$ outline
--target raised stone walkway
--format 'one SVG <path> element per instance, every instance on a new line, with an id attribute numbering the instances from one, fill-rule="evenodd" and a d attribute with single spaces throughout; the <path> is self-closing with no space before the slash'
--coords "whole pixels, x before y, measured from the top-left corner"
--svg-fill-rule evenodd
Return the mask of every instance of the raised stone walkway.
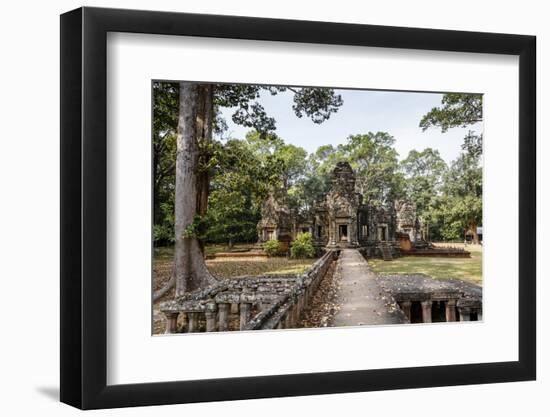
<path id="1" fill-rule="evenodd" d="M 381 288 L 376 279 L 376 274 L 372 272 L 365 259 L 356 249 L 342 249 L 335 272 L 340 275 L 340 291 L 339 300 L 341 308 L 333 319 L 333 326 L 353 326 L 364 325 L 397 324 L 408 322 L 404 314 L 398 307 L 393 298 Z"/>

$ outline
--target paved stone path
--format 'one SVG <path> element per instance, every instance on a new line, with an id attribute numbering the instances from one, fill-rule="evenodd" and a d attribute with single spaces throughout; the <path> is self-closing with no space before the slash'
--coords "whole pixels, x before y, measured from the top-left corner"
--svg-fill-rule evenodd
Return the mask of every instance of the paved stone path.
<path id="1" fill-rule="evenodd" d="M 376 279 L 376 274 L 372 272 L 363 256 L 355 249 L 342 249 L 335 272 L 341 275 L 339 301 L 342 305 L 340 310 L 336 314 L 333 321 L 333 326 L 346 326 L 392 324 L 397 324 L 407 322 L 404 314 L 396 305 L 392 297 L 381 288 Z"/>

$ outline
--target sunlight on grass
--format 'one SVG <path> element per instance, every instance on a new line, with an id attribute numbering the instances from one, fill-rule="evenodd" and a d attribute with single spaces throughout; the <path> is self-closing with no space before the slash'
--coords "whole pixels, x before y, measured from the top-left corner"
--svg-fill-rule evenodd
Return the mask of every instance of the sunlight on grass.
<path id="1" fill-rule="evenodd" d="M 285 257 L 276 257 L 270 258 L 257 256 L 259 257 L 227 257 L 212 259 L 208 259 L 206 262 L 208 268 L 211 273 L 221 278 L 228 278 L 242 276 L 254 276 L 266 274 L 282 275 L 289 274 L 302 274 L 312 265 L 315 259 L 289 259 Z M 174 252 L 173 247 L 163 247 L 154 249 L 154 260 L 155 268 L 160 270 L 162 268 L 170 272 L 173 260 L 173 256 Z M 213 253 L 227 250 L 227 248 L 221 245 L 213 245 L 206 248 L 206 253 Z M 247 247 L 246 245 L 235 245 L 234 249 L 243 249 Z"/>
<path id="2" fill-rule="evenodd" d="M 273 258 L 258 257 L 252 258 L 235 258 L 227 257 L 211 260 L 207 260 L 207 267 L 214 275 L 222 277 L 233 277 L 245 275 L 280 274 L 300 274 L 306 271 L 315 259 L 290 259 L 277 257 Z"/>
<path id="3" fill-rule="evenodd" d="M 479 245 L 468 245 L 465 249 L 471 252 L 471 258 L 450 258 L 434 257 L 428 258 L 422 257 L 406 256 L 389 261 L 384 261 L 380 259 L 369 259 L 368 262 L 374 272 L 382 274 L 405 274 L 422 273 L 434 278 L 457 278 L 477 284 L 482 284 L 482 247 Z"/>

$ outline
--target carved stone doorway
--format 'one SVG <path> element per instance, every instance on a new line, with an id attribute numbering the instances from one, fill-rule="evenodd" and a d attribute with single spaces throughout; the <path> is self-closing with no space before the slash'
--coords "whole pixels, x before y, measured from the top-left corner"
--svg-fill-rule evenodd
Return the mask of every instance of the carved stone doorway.
<path id="1" fill-rule="evenodd" d="M 377 236 L 379 241 L 387 241 L 388 239 L 388 230 L 387 225 L 380 225 L 382 226 L 378 226 L 378 236 Z"/>
<path id="2" fill-rule="evenodd" d="M 339 225 L 339 241 L 346 242 L 349 240 L 348 237 L 348 226 L 346 225 Z"/>

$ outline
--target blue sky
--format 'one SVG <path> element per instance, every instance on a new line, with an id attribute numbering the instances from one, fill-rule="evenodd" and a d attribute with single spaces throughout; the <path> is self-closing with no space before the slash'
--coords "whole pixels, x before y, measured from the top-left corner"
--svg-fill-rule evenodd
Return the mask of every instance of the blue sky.
<path id="1" fill-rule="evenodd" d="M 265 108 L 268 114 L 276 119 L 276 133 L 287 142 L 304 148 L 310 153 L 315 151 L 319 146 L 327 144 L 337 145 L 345 142 L 348 135 L 380 131 L 387 132 L 396 138 L 395 148 L 399 154 L 399 159 L 404 159 L 411 149 L 421 150 L 430 147 L 438 150 L 447 164 L 459 155 L 464 137 L 468 130 L 482 131 L 481 124 L 467 128 L 454 128 L 443 134 L 439 129 L 431 128 L 424 132 L 418 126 L 422 116 L 432 108 L 441 104 L 442 93 L 425 93 L 355 90 L 335 90 L 342 96 L 344 103 L 337 113 L 331 115 L 330 119 L 318 125 L 306 118 L 297 118 L 292 110 L 292 93 L 281 93 L 275 96 L 263 92 L 259 101 Z M 224 136 L 243 139 L 248 129 L 234 124 L 231 120 L 232 109 L 225 108 L 222 112 L 228 124 L 229 130 Z"/>

